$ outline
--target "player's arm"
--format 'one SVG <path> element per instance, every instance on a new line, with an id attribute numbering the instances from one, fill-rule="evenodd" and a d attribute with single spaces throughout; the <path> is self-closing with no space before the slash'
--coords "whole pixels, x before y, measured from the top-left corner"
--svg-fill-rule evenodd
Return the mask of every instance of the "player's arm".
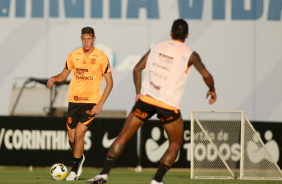
<path id="1" fill-rule="evenodd" d="M 141 90 L 141 78 L 142 78 L 141 74 L 143 69 L 145 68 L 149 53 L 150 53 L 150 49 L 139 61 L 134 68 L 133 72 L 135 88 L 136 90 L 136 102 L 139 99 Z"/>
<path id="2" fill-rule="evenodd" d="M 103 94 L 98 104 L 95 105 L 92 109 L 91 115 L 95 115 L 99 114 L 102 109 L 104 104 L 110 93 L 113 87 L 113 81 L 111 72 L 109 72 L 104 74 L 104 78 L 106 82 L 106 86 L 104 90 Z"/>
<path id="3" fill-rule="evenodd" d="M 67 70 L 65 67 L 62 72 L 59 74 L 50 78 L 47 82 L 47 86 L 50 88 L 52 88 L 55 81 L 56 82 L 61 82 L 66 80 L 69 75 L 71 71 L 72 70 Z"/>
<path id="4" fill-rule="evenodd" d="M 206 97 L 207 99 L 210 95 L 211 97 L 209 101 L 209 104 L 213 104 L 216 101 L 217 97 L 214 86 L 214 81 L 212 76 L 208 71 L 202 62 L 200 57 L 199 54 L 194 51 L 189 59 L 188 64 L 188 66 L 193 65 L 196 69 L 202 76 L 204 81 L 209 88 L 209 92 L 208 90 Z"/>

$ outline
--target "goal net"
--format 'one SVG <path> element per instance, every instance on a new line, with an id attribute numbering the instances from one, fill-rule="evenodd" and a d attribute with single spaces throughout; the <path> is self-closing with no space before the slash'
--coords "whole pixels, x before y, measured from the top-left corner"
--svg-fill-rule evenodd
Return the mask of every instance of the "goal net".
<path id="1" fill-rule="evenodd" d="M 197 178 L 234 179 L 238 178 L 243 179 L 277 179 L 282 180 L 282 173 L 279 167 L 272 157 L 270 151 L 266 148 L 259 135 L 245 115 L 242 111 L 229 112 L 219 111 L 192 111 L 191 116 L 191 178 Z"/>

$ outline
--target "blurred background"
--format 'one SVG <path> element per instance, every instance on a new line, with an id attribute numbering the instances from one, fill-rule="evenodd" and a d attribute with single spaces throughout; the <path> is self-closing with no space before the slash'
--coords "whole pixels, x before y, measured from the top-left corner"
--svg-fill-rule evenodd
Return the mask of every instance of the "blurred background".
<path id="1" fill-rule="evenodd" d="M 67 110 L 68 81 L 72 79 L 72 73 L 65 83 L 60 84 L 50 91 L 46 86 L 47 79 L 63 70 L 66 59 L 70 52 L 82 46 L 80 38 L 82 28 L 88 26 L 95 28 L 96 38 L 95 46 L 106 53 L 110 61 L 114 83 L 114 87 L 104 106 L 101 117 L 116 118 L 125 118 L 132 108 L 135 98 L 135 91 L 133 82 L 132 69 L 139 60 L 149 49 L 151 44 L 160 41 L 170 39 L 170 31 L 173 21 L 178 18 L 184 18 L 189 23 L 189 37 L 185 43 L 191 46 L 195 51 L 199 53 L 203 62 L 214 78 L 218 101 L 213 105 L 209 105 L 206 98 L 207 87 L 196 70 L 192 68 L 183 99 L 181 110 L 184 120 L 189 123 L 191 110 L 233 111 L 244 111 L 249 120 L 257 122 L 277 123 L 282 121 L 282 87 L 281 83 L 282 73 L 282 26 L 281 22 L 282 12 L 282 0 L 0 0 L 0 59 L 1 63 L 0 72 L 0 94 L 1 98 L 0 113 L 1 118 L 0 149 L 4 149 L 3 139 L 7 150 L 7 155 L 11 154 L 8 150 L 61 150 L 54 147 L 46 147 L 41 143 L 33 143 L 31 138 L 27 139 L 27 135 L 35 138 L 37 134 L 44 142 L 47 135 L 42 130 L 48 130 L 48 126 L 44 128 L 36 123 L 42 119 L 6 119 L 7 116 L 65 117 Z M 25 134 L 22 130 L 17 133 L 15 129 L 22 120 L 26 122 L 34 122 L 39 132 L 33 132 L 33 124 L 28 128 L 23 125 L 22 129 L 28 129 L 30 134 Z M 63 119 L 45 119 L 44 122 L 64 122 Z M 186 132 L 184 139 L 188 144 L 190 132 Z M 20 142 L 21 138 L 29 141 L 26 145 Z M 276 140 L 281 142 L 281 134 L 276 135 Z M 67 141 L 63 141 L 64 149 L 68 149 Z M 6 125 L 11 123 L 15 123 L 10 128 Z M 65 129 L 63 124 L 58 130 Z M 147 135 L 151 137 L 151 133 L 149 129 Z M 67 135 L 59 133 L 63 138 Z M 166 140 L 162 133 L 162 140 Z M 7 130 L 12 130 L 8 135 Z"/>
<path id="2" fill-rule="evenodd" d="M 80 39 L 80 30 L 86 26 L 92 26 L 95 30 L 97 39 L 95 43 L 96 47 L 104 51 L 108 56 L 113 70 L 114 88 L 105 105 L 104 110 L 129 112 L 134 103 L 135 91 L 133 82 L 132 69 L 138 61 L 149 49 L 151 44 L 160 41 L 170 39 L 170 31 L 173 21 L 178 18 L 184 18 L 189 24 L 189 37 L 186 43 L 199 53 L 204 63 L 213 76 L 219 100 L 211 107 L 205 97 L 208 89 L 195 69 L 192 69 L 184 95 L 182 108 L 181 108 L 184 119 L 190 119 L 190 110 L 243 110 L 250 120 L 263 121 L 282 121 L 282 86 L 280 80 L 282 76 L 282 54 L 281 50 L 282 36 L 281 16 L 282 4 L 281 0 L 215 0 L 211 1 L 197 0 L 160 0 L 27 0 L 0 0 L 0 21 L 1 25 L 0 44 L 1 56 L 0 88 L 1 98 L 0 115 L 10 115 L 12 111 L 21 88 L 29 78 L 46 79 L 62 71 L 67 57 L 70 52 L 82 46 Z M 28 82 L 24 88 L 13 114 L 44 115 L 50 106 L 50 92 L 45 85 L 37 82 Z M 56 109 L 67 107 L 67 85 L 61 85 L 53 105 Z"/>

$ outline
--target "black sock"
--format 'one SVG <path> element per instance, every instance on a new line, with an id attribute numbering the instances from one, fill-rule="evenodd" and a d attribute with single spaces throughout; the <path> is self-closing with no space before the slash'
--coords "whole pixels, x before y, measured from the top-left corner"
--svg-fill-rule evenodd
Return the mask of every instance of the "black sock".
<path id="1" fill-rule="evenodd" d="M 161 182 L 163 178 L 166 173 L 170 168 L 166 165 L 164 164 L 160 164 L 156 173 L 154 177 L 154 178 L 157 182 Z"/>
<path id="2" fill-rule="evenodd" d="M 103 169 L 100 173 L 101 174 L 109 174 L 110 170 L 111 170 L 115 163 L 116 159 L 111 157 L 107 156 L 105 161 Z"/>
<path id="3" fill-rule="evenodd" d="M 75 158 L 74 156 L 73 161 L 73 166 L 71 170 L 72 171 L 76 173 L 77 174 L 78 167 L 79 163 L 81 160 L 81 158 Z"/>

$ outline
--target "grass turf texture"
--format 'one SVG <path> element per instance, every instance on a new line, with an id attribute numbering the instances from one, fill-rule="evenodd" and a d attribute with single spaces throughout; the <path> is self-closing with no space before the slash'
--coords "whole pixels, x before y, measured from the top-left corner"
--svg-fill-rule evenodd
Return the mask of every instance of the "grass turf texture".
<path id="1" fill-rule="evenodd" d="M 94 168 L 84 168 L 83 172 L 78 181 L 56 181 L 52 179 L 49 173 L 50 167 L 34 167 L 33 171 L 29 171 L 29 167 L 8 167 L 0 166 L 0 184 L 46 184 L 53 183 L 62 184 L 66 183 L 70 184 L 73 183 L 78 184 L 83 183 L 85 184 L 87 180 L 100 172 L 100 169 Z M 190 179 L 190 170 L 186 169 L 171 169 L 164 178 L 165 184 L 234 184 L 281 184 L 282 181 L 274 180 L 228 180 L 222 179 L 218 180 L 214 179 Z M 134 169 L 120 168 L 114 168 L 111 172 L 107 184 L 150 184 L 151 179 L 154 175 L 156 169 L 145 169 L 141 172 L 135 172 Z M 69 166 L 68 169 L 72 169 Z"/>

